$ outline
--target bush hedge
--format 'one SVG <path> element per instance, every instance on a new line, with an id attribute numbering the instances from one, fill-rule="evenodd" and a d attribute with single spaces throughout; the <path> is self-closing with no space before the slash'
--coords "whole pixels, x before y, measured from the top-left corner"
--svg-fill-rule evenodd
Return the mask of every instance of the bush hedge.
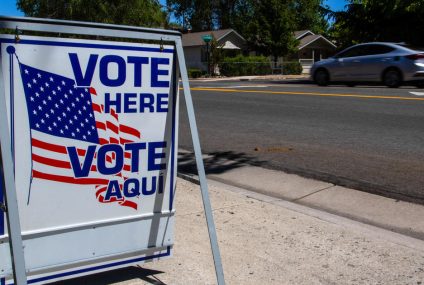
<path id="1" fill-rule="evenodd" d="M 235 57 L 225 57 L 222 63 L 219 64 L 220 74 L 226 76 L 233 76 L 256 75 L 263 75 L 272 74 L 271 63 L 267 57 L 263 56 L 248 56 L 238 55 Z M 282 68 L 282 73 L 286 75 L 300 75 L 302 72 L 302 68 L 301 64 L 297 61 L 293 61 L 289 62 L 283 62 Z M 278 72 L 281 72 L 279 69 Z"/>
<path id="2" fill-rule="evenodd" d="M 186 71 L 188 72 L 188 77 L 191 78 L 198 78 L 202 76 L 202 71 L 200 69 L 194 68 L 190 68 Z"/>
<path id="3" fill-rule="evenodd" d="M 302 74 L 302 71 L 303 69 L 300 63 L 296 61 L 297 62 L 291 62 L 283 63 L 283 74 L 288 75 L 298 75 Z"/>
<path id="4" fill-rule="evenodd" d="M 226 76 L 233 76 L 256 75 L 264 75 L 272 73 L 271 66 L 269 59 L 263 56 L 248 56 L 238 55 L 235 57 L 225 57 L 222 63 L 219 64 L 220 74 Z"/>

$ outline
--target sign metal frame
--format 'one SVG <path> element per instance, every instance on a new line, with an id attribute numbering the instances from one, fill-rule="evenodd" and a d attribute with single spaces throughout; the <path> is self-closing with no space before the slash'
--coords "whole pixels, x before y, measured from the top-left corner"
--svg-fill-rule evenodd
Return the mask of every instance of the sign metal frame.
<path id="1" fill-rule="evenodd" d="M 83 22 L 20 17 L 10 17 L 0 16 L 0 28 L 19 31 L 29 31 L 91 36 L 99 36 L 117 38 L 137 39 L 172 42 L 176 49 L 176 69 L 174 73 L 171 89 L 178 97 L 178 79 L 180 74 L 182 82 L 196 162 L 200 182 L 200 186 L 213 257 L 217 281 L 219 285 L 225 284 L 223 271 L 210 200 L 197 127 L 182 44 L 181 33 L 176 31 L 128 26 Z M 10 251 L 15 284 L 20 285 L 26 285 L 27 281 L 24 251 L 21 232 L 17 198 L 14 177 L 13 162 L 8 124 L 0 124 L 0 181 L 5 200 L 7 222 L 8 226 Z M 3 72 L 0 67 L 0 122 L 7 122 L 6 99 Z"/>

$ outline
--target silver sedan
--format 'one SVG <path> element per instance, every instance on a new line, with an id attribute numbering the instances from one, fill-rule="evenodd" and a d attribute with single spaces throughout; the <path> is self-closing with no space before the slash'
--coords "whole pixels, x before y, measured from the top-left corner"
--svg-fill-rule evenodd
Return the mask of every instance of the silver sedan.
<path id="1" fill-rule="evenodd" d="M 318 85 L 325 86 L 332 82 L 344 82 L 353 87 L 357 82 L 381 82 L 390 87 L 397 87 L 407 82 L 418 87 L 424 87 L 424 49 L 417 48 L 401 44 L 375 42 L 373 43 L 359 44 L 346 49 L 332 57 L 315 63 L 311 69 L 311 77 Z"/>

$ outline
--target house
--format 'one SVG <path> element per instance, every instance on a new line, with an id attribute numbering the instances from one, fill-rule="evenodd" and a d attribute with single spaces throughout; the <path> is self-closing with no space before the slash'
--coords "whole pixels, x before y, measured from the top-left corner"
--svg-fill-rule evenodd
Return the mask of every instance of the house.
<path id="1" fill-rule="evenodd" d="M 297 60 L 301 63 L 303 69 L 303 73 L 309 73 L 310 68 L 315 62 L 333 55 L 337 49 L 336 45 L 324 37 L 325 36 L 315 34 L 309 30 L 304 30 L 300 31 L 295 31 L 294 34 L 295 38 L 299 41 L 298 52 L 290 57 Z"/>
<path id="2" fill-rule="evenodd" d="M 207 69 L 207 60 L 206 43 L 204 42 L 202 37 L 208 35 L 212 35 L 216 39 L 218 43 L 222 48 L 227 56 L 235 55 L 243 51 L 246 47 L 246 40 L 239 34 L 235 30 L 231 29 L 221 29 L 223 30 L 208 31 L 191 33 L 187 33 L 182 35 L 182 43 L 184 51 L 187 68 L 197 68 L 206 71 Z"/>
<path id="3" fill-rule="evenodd" d="M 212 35 L 218 42 L 224 51 L 225 56 L 234 56 L 239 53 L 247 50 L 246 40 L 233 29 L 221 29 L 223 30 L 208 31 L 192 33 L 187 33 L 182 35 L 182 41 L 187 68 L 196 68 L 205 71 L 207 70 L 206 44 L 203 40 L 203 36 Z M 315 34 L 309 30 L 295 31 L 294 36 L 299 42 L 297 52 L 286 57 L 279 58 L 279 64 L 280 68 L 274 68 L 280 72 L 282 71 L 281 62 L 299 61 L 303 69 L 303 73 L 308 73 L 313 63 L 333 55 L 336 50 L 336 45 L 321 35 Z M 250 55 L 255 55 L 258 53 L 251 50 Z"/>

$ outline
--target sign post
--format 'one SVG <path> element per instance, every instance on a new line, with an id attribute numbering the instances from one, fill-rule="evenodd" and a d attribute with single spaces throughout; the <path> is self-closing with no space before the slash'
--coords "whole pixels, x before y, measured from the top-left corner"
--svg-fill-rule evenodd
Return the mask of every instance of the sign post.
<path id="1" fill-rule="evenodd" d="M 0 28 L 12 30 L 123 38 L 156 41 L 161 44 L 136 43 L 44 37 L 0 35 L 0 126 L 1 166 L 6 204 L 6 216 L 0 211 L 0 284 L 42 284 L 169 257 L 172 253 L 175 216 L 174 199 L 177 165 L 178 137 L 178 72 L 181 74 L 207 221 L 218 284 L 225 284 L 208 192 L 181 41 L 180 32 L 103 24 L 28 18 L 16 18 L 0 17 Z"/>
<path id="2" fill-rule="evenodd" d="M 13 168 L 11 167 L 14 163 L 12 157 L 12 146 L 9 139 L 9 131 L 8 124 L 2 123 L 0 125 L 0 175 L 1 193 L 1 202 L 3 206 L 0 212 L 0 217 L 1 221 L 0 234 L 4 234 L 5 230 L 5 220 L 8 220 L 7 225 L 10 238 L 10 253 L 14 279 L 16 284 L 21 285 L 27 285 L 25 262 L 21 232 L 20 222 L 15 184 L 15 178 Z M 3 79 L 3 69 L 0 68 L 0 122 L 7 122 L 8 120 L 6 111 L 6 97 L 1 94 L 5 89 Z M 6 214 L 7 219 L 5 219 L 4 214 Z"/>
<path id="3" fill-rule="evenodd" d="M 212 40 L 212 36 L 210 35 L 205 35 L 201 37 L 206 44 L 206 50 L 207 64 L 207 68 L 208 76 L 212 75 L 210 74 L 210 43 Z"/>

